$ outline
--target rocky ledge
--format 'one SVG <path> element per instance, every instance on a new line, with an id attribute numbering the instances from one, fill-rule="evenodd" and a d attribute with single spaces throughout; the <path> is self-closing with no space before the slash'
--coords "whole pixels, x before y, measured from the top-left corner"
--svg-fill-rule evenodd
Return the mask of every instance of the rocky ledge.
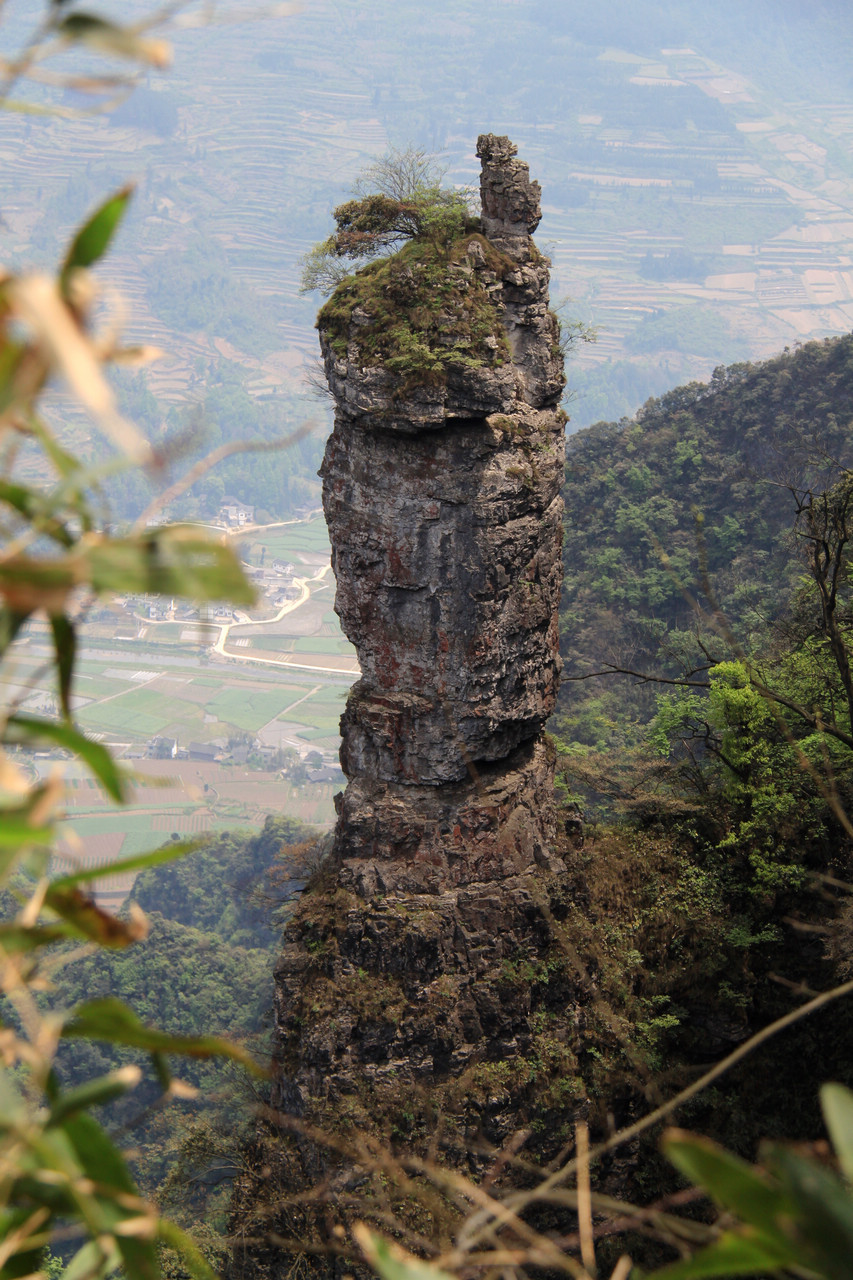
<path id="1" fill-rule="evenodd" d="M 563 1142 L 578 1095 L 575 1050 L 583 984 L 559 940 L 559 921 L 570 893 L 553 793 L 553 761 L 542 732 L 557 695 L 564 422 L 559 400 L 564 383 L 557 321 L 548 307 L 548 263 L 529 238 L 540 220 L 539 189 L 507 138 L 480 137 L 482 226 L 440 256 L 416 244 L 342 285 L 320 314 L 320 339 L 337 412 L 322 471 L 341 623 L 358 652 L 362 672 L 342 719 L 342 764 L 347 777 L 331 854 L 292 918 L 276 975 L 277 1072 L 272 1108 L 295 1138 L 277 1142 L 268 1134 L 236 1196 L 241 1225 L 252 1215 L 257 1235 L 290 1242 L 291 1254 L 255 1248 L 252 1269 L 284 1273 L 301 1241 L 315 1245 L 348 1216 L 351 1196 L 371 1182 L 362 1162 L 342 1155 L 342 1144 L 368 1141 L 436 1151 L 438 1115 L 447 1157 L 471 1167 L 476 1143 L 498 1143 L 534 1121 L 552 1146 Z M 333 1190 L 334 1208 L 308 1208 L 304 1192 L 319 1180 Z M 334 1134 L 335 1152 L 307 1135 Z"/>

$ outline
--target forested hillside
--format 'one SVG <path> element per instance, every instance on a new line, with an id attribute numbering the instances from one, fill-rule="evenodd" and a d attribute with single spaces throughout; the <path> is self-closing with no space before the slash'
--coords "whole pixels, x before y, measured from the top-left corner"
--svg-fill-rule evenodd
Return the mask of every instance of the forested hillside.
<path id="1" fill-rule="evenodd" d="M 782 618 L 804 573 L 803 547 L 794 534 L 798 495 L 827 488 L 853 461 L 853 335 L 804 346 L 767 362 L 718 368 L 709 384 L 690 384 L 648 402 L 635 419 L 596 425 L 569 438 L 567 459 L 562 648 L 566 665 L 556 731 L 567 740 L 603 748 L 638 741 L 655 709 L 656 686 L 629 678 L 588 679 L 590 673 L 611 668 L 666 678 L 707 664 L 707 656 L 734 657 L 732 646 L 713 625 L 712 614 L 722 611 L 738 644 L 754 659 L 769 658 L 774 624 Z"/>
<path id="2" fill-rule="evenodd" d="M 247 1047 L 261 1062 L 267 1060 L 274 963 L 284 919 L 292 908 L 294 891 L 304 882 L 308 852 L 313 846 L 312 831 L 297 821 L 270 817 L 258 836 L 232 830 L 210 838 L 191 855 L 141 873 L 128 902 L 144 908 L 150 923 L 148 938 L 127 950 L 100 950 L 60 967 L 49 1001 L 64 1009 L 82 1001 L 116 997 L 125 1001 L 143 1023 L 177 1036 L 224 1036 Z M 161 1088 L 147 1053 L 78 1039 L 61 1047 L 56 1067 L 63 1087 L 73 1087 L 132 1061 L 147 1072 L 139 1088 L 108 1110 L 110 1128 L 131 1138 L 134 1170 L 146 1194 L 155 1194 L 172 1215 L 192 1229 L 212 1261 L 220 1260 L 224 1249 L 217 1235 L 225 1230 L 230 1184 L 239 1165 L 241 1136 L 253 1118 L 258 1098 L 246 1073 L 217 1059 L 171 1059 L 169 1065 L 196 1092 L 194 1098 L 178 1093 L 165 1108 L 160 1100 Z"/>
<path id="3" fill-rule="evenodd" d="M 797 1004 L 806 993 L 826 989 L 851 972 L 849 896 L 853 797 L 853 692 L 849 670 L 853 601 L 849 550 L 853 527 L 853 337 L 802 346 L 765 363 L 718 369 L 710 383 L 685 386 L 647 404 L 636 419 L 595 426 L 571 438 L 568 453 L 562 643 L 566 664 L 559 709 L 551 723 L 561 754 L 564 787 L 587 809 L 587 846 L 579 858 L 589 894 L 581 925 L 602 958 L 600 976 L 642 1043 L 640 1007 L 658 1032 L 657 1067 L 678 1072 L 689 1062 L 708 1061 Z M 757 1063 L 696 1104 L 694 1123 L 748 1150 L 762 1133 L 805 1137 L 817 1134 L 814 1095 L 821 1079 L 848 1079 L 853 1022 L 843 1006 L 761 1052 Z M 630 995 L 620 985 L 619 972 L 630 975 Z"/>

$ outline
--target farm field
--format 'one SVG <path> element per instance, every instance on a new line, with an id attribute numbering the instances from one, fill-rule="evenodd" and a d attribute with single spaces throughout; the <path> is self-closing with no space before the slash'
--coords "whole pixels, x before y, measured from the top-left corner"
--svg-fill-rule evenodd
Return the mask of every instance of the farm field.
<path id="1" fill-rule="evenodd" d="M 240 536 L 244 557 L 251 565 L 260 565 L 264 560 L 277 558 L 291 560 L 298 558 L 302 564 L 319 563 L 328 563 L 331 551 L 325 522 L 319 517 L 307 523 L 292 523 L 281 526 L 272 525 L 267 529 L 254 529 Z"/>
<path id="2" fill-rule="evenodd" d="M 322 830 L 335 822 L 333 798 L 343 782 L 290 782 L 277 768 L 252 768 L 228 762 L 228 744 L 255 740 L 261 750 L 306 754 L 319 751 L 327 764 L 336 764 L 339 743 L 338 726 L 350 683 L 358 675 L 352 647 L 342 635 L 334 612 L 328 541 L 323 521 L 316 518 L 256 534 L 268 557 L 288 560 L 306 578 L 304 596 L 277 622 L 211 625 L 210 640 L 230 629 L 231 636 L 253 636 L 252 646 L 220 654 L 192 643 L 151 644 L 146 637 L 160 628 L 152 623 L 136 643 L 116 648 L 115 641 L 84 628 L 83 654 L 78 663 L 76 719 L 86 734 L 109 745 L 134 776 L 128 806 L 118 810 L 91 775 L 75 761 L 66 766 L 66 819 L 58 865 L 105 865 L 158 846 L 174 834 L 183 839 L 220 826 L 260 827 L 268 813 L 288 814 Z M 27 710 L 48 715 L 55 706 L 55 693 L 37 684 L 46 633 L 36 627 L 20 642 L 2 695 L 8 700 L 18 696 Z M 175 739 L 182 748 L 207 744 L 222 747 L 223 760 L 140 758 L 153 738 Z M 103 901 L 118 902 L 128 893 L 133 875 L 106 875 L 95 887 Z M 57 766 L 49 752 L 29 759 L 27 768 L 45 775 Z"/>
<path id="3" fill-rule="evenodd" d="M 213 762 L 147 760 L 138 763 L 138 778 L 127 807 L 118 810 L 91 778 L 68 778 L 67 818 L 61 825 L 61 839 L 54 861 L 54 870 L 104 865 L 156 848 L 176 836 L 185 841 L 210 830 L 239 827 L 259 831 L 268 813 L 279 813 L 298 818 L 318 830 L 328 830 L 334 822 L 333 795 L 341 786 L 328 783 L 293 784 L 281 778 L 277 771 L 247 770 Z M 135 873 L 109 874 L 108 870 L 94 885 L 99 901 L 115 904 L 123 900 L 132 885 Z"/>

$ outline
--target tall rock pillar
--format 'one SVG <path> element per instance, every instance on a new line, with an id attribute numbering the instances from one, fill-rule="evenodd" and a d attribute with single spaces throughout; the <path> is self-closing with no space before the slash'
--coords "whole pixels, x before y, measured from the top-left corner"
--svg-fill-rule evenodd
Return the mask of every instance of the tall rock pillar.
<path id="1" fill-rule="evenodd" d="M 443 1134 L 456 1157 L 480 1136 L 498 1142 L 538 1116 L 541 1130 L 559 1141 L 576 1078 L 574 978 L 560 963 L 555 931 L 567 889 L 553 794 L 553 763 L 542 729 L 557 697 L 564 415 L 558 406 L 564 383 L 557 320 L 548 308 L 548 263 L 530 239 L 540 217 L 540 192 L 507 137 L 480 136 L 482 221 L 449 249 L 416 242 L 341 285 L 319 316 L 320 341 L 337 412 L 321 473 L 337 585 L 336 608 L 363 672 L 342 716 L 342 764 L 347 777 L 331 854 L 292 919 L 276 974 L 277 1077 L 272 1105 L 297 1121 L 345 1139 L 357 1133 L 415 1148 Z M 304 1138 L 264 1155 L 279 1197 L 324 1177 L 335 1189 L 332 1213 L 341 1212 L 347 1186 L 363 1186 L 366 1173 Z"/>
<path id="2" fill-rule="evenodd" d="M 540 218 L 539 189 L 507 138 L 480 137 L 484 237 L 473 234 L 445 269 L 463 289 L 449 300 L 443 328 L 452 336 L 466 325 L 465 303 L 473 297 L 495 313 L 502 331 L 477 364 L 448 364 L 442 380 L 408 388 L 382 363 L 365 363 L 362 333 L 370 327 L 369 303 L 354 307 L 344 345 L 320 328 L 325 364 L 336 401 L 336 422 L 323 465 L 324 499 L 337 585 L 336 609 L 359 657 L 363 677 L 352 692 L 342 722 L 342 765 L 349 780 L 335 837 L 340 880 L 366 899 L 379 890 L 430 893 L 473 882 L 492 882 L 536 864 L 547 865 L 553 836 L 552 778 L 542 743 L 542 728 L 555 703 L 559 671 L 557 611 L 562 576 L 561 535 L 564 417 L 557 407 L 564 383 L 556 320 L 548 308 L 548 264 L 529 238 Z"/>

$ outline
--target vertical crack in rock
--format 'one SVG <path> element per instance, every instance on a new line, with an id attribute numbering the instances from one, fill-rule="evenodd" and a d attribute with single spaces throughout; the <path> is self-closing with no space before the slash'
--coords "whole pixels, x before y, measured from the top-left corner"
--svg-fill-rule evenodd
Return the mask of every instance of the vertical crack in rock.
<path id="1" fill-rule="evenodd" d="M 554 1114 L 556 1080 L 564 1103 L 575 1069 L 576 980 L 554 963 L 556 903 L 567 890 L 553 797 L 553 763 L 542 732 L 557 695 L 564 416 L 558 406 L 564 383 L 558 326 L 548 302 L 548 263 L 530 239 L 540 219 L 540 190 L 507 137 L 480 136 L 482 227 L 442 252 L 416 242 L 340 287 L 319 316 L 320 342 L 337 413 L 321 471 L 342 627 L 358 651 L 362 674 L 342 715 L 342 763 L 347 779 L 330 857 L 290 924 L 276 975 L 278 1070 L 272 1102 L 282 1111 L 340 1135 L 364 1130 L 384 1141 L 425 1142 L 439 1112 L 458 1152 L 482 1133 L 499 1142 L 532 1118 Z M 299 1191 L 334 1166 L 337 1191 L 365 1177 L 303 1139 L 263 1156 L 278 1188 Z M 410 318 L 404 350 L 382 337 L 380 318 L 390 301 Z"/>

